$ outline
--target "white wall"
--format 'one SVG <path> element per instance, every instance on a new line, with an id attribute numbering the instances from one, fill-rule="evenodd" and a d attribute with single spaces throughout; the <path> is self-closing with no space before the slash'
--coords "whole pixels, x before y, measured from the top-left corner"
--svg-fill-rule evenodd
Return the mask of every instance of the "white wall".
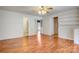
<path id="1" fill-rule="evenodd" d="M 59 24 L 59 37 L 69 39 L 74 40 L 74 30 L 75 28 L 79 28 L 79 13 L 78 9 L 72 9 L 74 10 L 69 10 L 57 13 L 52 15 L 52 17 L 57 16 L 58 16 Z"/>
<path id="2" fill-rule="evenodd" d="M 30 15 L 18 13 L 15 12 L 5 11 L 0 10 L 0 40 L 13 38 L 20 37 L 22 37 L 24 32 L 23 31 L 23 22 L 24 16 L 28 17 L 29 23 L 29 27 L 28 25 L 29 29 L 29 35 L 32 35 L 36 33 L 36 29 L 35 24 L 36 26 L 35 21 L 35 19 L 41 18 L 39 17 Z"/>
<path id="3" fill-rule="evenodd" d="M 54 33 L 54 22 L 53 17 L 50 17 L 50 35 L 53 35 Z"/>
<path id="4" fill-rule="evenodd" d="M 41 33 L 48 35 L 52 35 L 53 33 L 53 19 L 49 16 L 44 16 L 43 19 L 43 24 L 42 22 L 43 28 L 43 32 Z"/>
<path id="5" fill-rule="evenodd" d="M 18 13 L 11 12 L 5 11 L 0 11 L 0 40 L 5 39 L 12 38 L 21 37 L 23 33 L 23 25 L 22 27 L 23 21 L 23 15 L 22 15 Z"/>

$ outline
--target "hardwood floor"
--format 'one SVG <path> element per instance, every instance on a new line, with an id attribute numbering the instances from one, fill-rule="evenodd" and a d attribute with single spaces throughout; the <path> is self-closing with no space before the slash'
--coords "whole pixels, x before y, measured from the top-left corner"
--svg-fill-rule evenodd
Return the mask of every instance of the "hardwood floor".
<path id="1" fill-rule="evenodd" d="M 74 52 L 78 53 L 79 51 L 79 45 L 74 44 L 73 40 L 68 40 L 56 37 L 52 36 L 49 36 L 43 35 L 41 36 L 41 40 L 39 41 L 37 36 L 33 36 L 20 38 L 13 39 L 3 40 L 0 41 L 0 52 L 3 53 L 25 53 L 23 52 L 28 53 L 76 53 Z"/>

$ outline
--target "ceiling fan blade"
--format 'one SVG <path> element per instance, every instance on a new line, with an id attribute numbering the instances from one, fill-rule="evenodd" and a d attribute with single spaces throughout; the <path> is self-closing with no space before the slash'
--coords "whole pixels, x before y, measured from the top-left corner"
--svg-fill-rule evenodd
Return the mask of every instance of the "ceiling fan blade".
<path id="1" fill-rule="evenodd" d="M 47 8 L 50 9 L 54 9 L 52 8 Z"/>

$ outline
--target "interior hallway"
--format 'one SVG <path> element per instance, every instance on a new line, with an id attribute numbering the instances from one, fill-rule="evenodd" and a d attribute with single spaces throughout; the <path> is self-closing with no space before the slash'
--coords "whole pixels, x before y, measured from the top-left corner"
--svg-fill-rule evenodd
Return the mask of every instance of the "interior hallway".
<path id="1" fill-rule="evenodd" d="M 38 40 L 37 36 L 24 37 L 20 38 L 13 39 L 9 40 L 8 38 L 8 40 L 4 40 L 0 41 L 0 52 L 3 52 L 8 53 L 6 52 L 11 53 L 18 53 L 16 52 L 20 53 L 24 52 L 23 53 L 25 52 L 30 53 L 34 52 L 32 53 L 53 53 L 51 52 L 56 53 L 60 53 L 58 52 L 63 53 L 73 53 L 71 52 L 75 53 L 73 52 L 79 52 L 79 45 L 75 45 L 73 41 L 74 40 L 64 40 L 64 39 L 52 36 L 43 35 L 42 33 L 41 38 L 41 45 L 38 41 Z"/>

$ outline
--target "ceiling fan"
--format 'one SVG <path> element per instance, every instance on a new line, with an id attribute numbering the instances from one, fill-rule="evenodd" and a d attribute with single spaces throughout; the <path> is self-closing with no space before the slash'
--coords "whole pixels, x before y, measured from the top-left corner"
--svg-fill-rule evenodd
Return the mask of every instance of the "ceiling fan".
<path id="1" fill-rule="evenodd" d="M 51 6 L 39 6 L 42 8 L 53 9 Z"/>
<path id="2" fill-rule="evenodd" d="M 40 15 L 44 15 L 50 13 L 51 10 L 52 12 L 53 8 L 52 6 L 38 6 L 36 7 L 32 10 Z"/>
<path id="3" fill-rule="evenodd" d="M 49 13 L 53 8 L 50 6 L 40 6 L 38 10 L 38 13 L 42 15 Z"/>

